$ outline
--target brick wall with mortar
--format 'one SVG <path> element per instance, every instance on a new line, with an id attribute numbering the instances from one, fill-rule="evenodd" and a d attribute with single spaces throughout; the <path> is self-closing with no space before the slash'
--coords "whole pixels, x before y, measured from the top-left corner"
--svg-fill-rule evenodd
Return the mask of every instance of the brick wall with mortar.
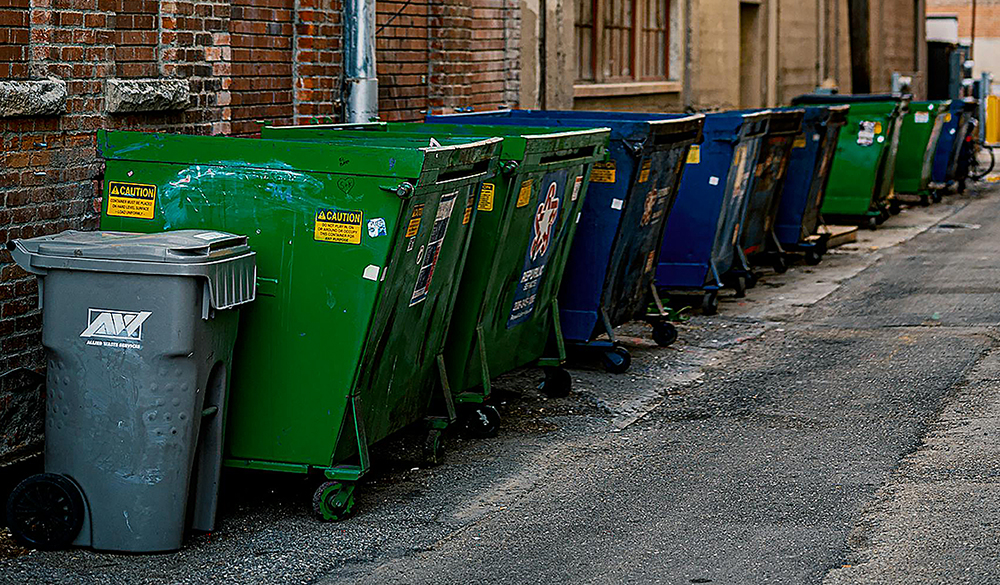
<path id="1" fill-rule="evenodd" d="M 97 229 L 102 167 L 96 153 L 96 131 L 100 128 L 250 136 L 258 132 L 258 119 L 283 124 L 340 116 L 341 58 L 341 4 L 335 0 L 221 0 L 205 2 L 174 0 L 6 0 L 0 8 L 0 242 L 76 229 Z M 480 110 L 516 104 L 518 47 L 515 37 L 519 12 L 513 0 L 379 1 L 377 53 L 382 118 L 390 120 L 417 120 L 429 109 L 444 111 L 473 106 Z M 23 368 L 44 371 L 36 281 L 13 264 L 8 253 L 0 250 L 0 464 L 38 448 L 41 430 L 41 392 L 18 376 L 2 377 L 3 373 Z M 188 108 L 107 114 L 109 85 L 113 79 L 185 79 L 189 89 Z M 12 82 L 50 79 L 65 81 L 65 104 L 57 115 L 5 115 L 2 102 Z"/>

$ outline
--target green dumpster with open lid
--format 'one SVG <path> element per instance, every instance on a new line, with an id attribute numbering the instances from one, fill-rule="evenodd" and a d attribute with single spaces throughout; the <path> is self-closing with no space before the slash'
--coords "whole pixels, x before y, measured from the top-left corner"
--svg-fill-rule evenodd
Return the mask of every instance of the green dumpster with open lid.
<path id="1" fill-rule="evenodd" d="M 314 510 L 326 519 L 341 517 L 352 509 L 354 484 L 369 467 L 368 446 L 413 423 L 428 419 L 432 436 L 455 416 L 442 353 L 467 249 L 478 185 L 495 173 L 501 139 L 471 140 L 461 145 L 435 147 L 342 145 L 101 131 L 97 142 L 106 166 L 101 226 L 105 229 L 139 232 L 208 227 L 246 235 L 258 258 L 257 302 L 239 316 L 241 333 L 235 349 L 225 464 L 232 467 L 315 474 L 327 480 L 314 492 Z"/>

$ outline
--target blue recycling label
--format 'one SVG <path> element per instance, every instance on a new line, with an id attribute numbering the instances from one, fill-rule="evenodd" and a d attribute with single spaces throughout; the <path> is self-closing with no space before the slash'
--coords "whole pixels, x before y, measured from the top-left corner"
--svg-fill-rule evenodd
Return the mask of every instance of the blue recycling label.
<path id="1" fill-rule="evenodd" d="M 532 237 L 526 249 L 524 263 L 513 301 L 507 324 L 508 330 L 528 320 L 532 315 L 536 304 L 537 292 L 542 282 L 548 262 L 556 245 L 558 234 L 559 221 L 564 207 L 569 204 L 564 192 L 569 171 L 563 170 L 546 174 L 541 180 L 538 199 L 534 208 L 534 216 L 532 222 Z"/>

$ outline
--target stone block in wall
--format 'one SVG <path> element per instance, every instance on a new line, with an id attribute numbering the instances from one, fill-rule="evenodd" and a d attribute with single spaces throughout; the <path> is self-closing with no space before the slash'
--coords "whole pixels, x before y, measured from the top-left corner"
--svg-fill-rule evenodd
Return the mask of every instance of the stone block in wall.
<path id="1" fill-rule="evenodd" d="M 57 115 L 66 112 L 67 87 L 65 81 L 56 79 L 48 80 L 20 81 L 0 81 L 0 117 L 16 117 Z"/>
<path id="2" fill-rule="evenodd" d="M 120 113 L 180 110 L 187 109 L 190 105 L 191 99 L 189 82 L 185 79 L 109 79 L 106 84 L 105 107 L 106 111 L 113 114 Z"/>

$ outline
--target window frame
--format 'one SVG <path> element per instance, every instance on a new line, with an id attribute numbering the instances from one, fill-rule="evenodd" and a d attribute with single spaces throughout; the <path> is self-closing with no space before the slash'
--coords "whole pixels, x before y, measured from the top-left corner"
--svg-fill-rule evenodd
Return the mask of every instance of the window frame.
<path id="1" fill-rule="evenodd" d="M 651 93 L 679 90 L 679 83 L 671 79 L 671 63 L 670 48 L 672 23 L 671 14 L 672 0 L 617 0 L 632 3 L 632 14 L 630 32 L 630 51 L 631 61 L 629 68 L 631 75 L 627 77 L 605 77 L 603 64 L 607 60 L 605 41 L 603 37 L 605 28 L 603 14 L 607 4 L 616 0 L 590 0 L 592 20 L 590 27 L 590 60 L 593 70 L 593 79 L 584 79 L 579 77 L 582 57 L 579 53 L 581 49 L 579 25 L 574 21 L 574 41 L 576 45 L 577 57 L 574 85 L 577 94 L 584 93 L 593 93 L 603 95 L 619 93 L 622 86 L 634 86 L 647 90 L 639 93 Z M 646 55 L 647 46 L 643 42 L 646 28 L 647 4 L 654 1 L 662 1 L 666 3 L 665 23 L 663 51 L 664 67 L 661 75 L 650 76 L 639 70 Z M 590 92 L 583 88 L 606 86 L 610 92 Z"/>

